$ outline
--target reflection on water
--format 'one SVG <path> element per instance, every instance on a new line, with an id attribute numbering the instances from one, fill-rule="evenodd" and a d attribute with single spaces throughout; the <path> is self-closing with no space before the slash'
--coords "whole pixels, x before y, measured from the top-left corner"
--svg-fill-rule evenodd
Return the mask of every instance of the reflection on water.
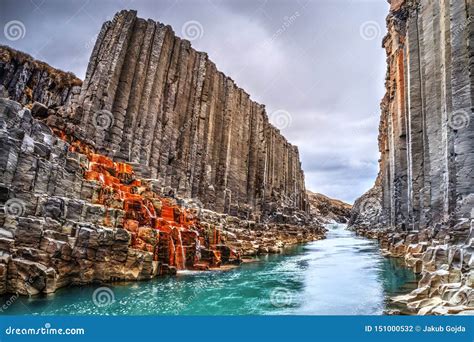
<path id="1" fill-rule="evenodd" d="M 142 282 L 113 284 L 109 287 L 113 290 L 113 301 L 109 297 L 106 306 L 94 305 L 93 295 L 98 286 L 71 287 L 59 290 L 53 295 L 16 299 L 3 314 L 52 314 L 83 315 L 96 314 L 121 315 L 182 314 L 186 315 L 279 314 L 341 314 L 345 315 L 382 314 L 389 296 L 410 290 L 416 277 L 412 272 L 402 267 L 397 260 L 382 258 L 376 242 L 356 236 L 342 225 L 330 225 L 327 239 L 287 249 L 283 255 L 272 255 L 261 257 L 256 261 L 229 271 L 205 272 L 182 272 L 176 277 L 164 277 Z"/>

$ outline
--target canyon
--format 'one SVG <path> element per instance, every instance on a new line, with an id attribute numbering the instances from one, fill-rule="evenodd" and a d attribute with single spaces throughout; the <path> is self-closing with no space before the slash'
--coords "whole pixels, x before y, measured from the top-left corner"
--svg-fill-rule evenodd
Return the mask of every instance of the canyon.
<path id="1" fill-rule="evenodd" d="M 175 36 L 170 26 L 136 17 L 136 11 L 122 11 L 103 25 L 92 53 L 84 81 L 6 46 L 0 47 L 0 170 L 2 177 L 0 188 L 3 211 L 0 217 L 0 293 L 31 295 L 54 292 L 59 288 L 71 285 L 149 279 L 161 275 L 172 275 L 181 270 L 229 269 L 259 254 L 280 253 L 284 247 L 325 238 L 324 224 L 332 220 L 345 221 L 350 216 L 347 204 L 324 197 L 321 213 L 310 210 L 297 148 L 289 143 L 269 121 L 264 106 L 256 103 L 229 78 L 220 72 L 204 53 L 195 51 L 187 41 Z"/>
<path id="2" fill-rule="evenodd" d="M 83 80 L 8 47 L 0 46 L 0 201 L 5 210 L 0 215 L 0 293 L 31 295 L 53 292 L 68 285 L 144 280 L 185 270 L 203 271 L 233 268 L 259 255 L 277 254 L 289 246 L 325 239 L 328 223 L 348 223 L 349 229 L 364 237 L 378 241 L 383 256 L 401 262 L 419 276 L 416 290 L 390 298 L 395 307 L 390 314 L 474 314 L 474 229 L 473 221 L 474 189 L 473 66 L 473 1 L 423 0 L 391 0 L 387 22 L 388 32 L 382 43 L 387 55 L 386 94 L 382 100 L 378 142 L 380 155 L 378 175 L 372 188 L 350 205 L 307 190 L 298 150 L 270 122 L 263 105 L 256 103 L 232 79 L 222 73 L 204 52 L 195 51 L 187 40 L 177 37 L 170 26 L 137 17 L 136 11 L 121 11 L 102 25 Z M 359 247 L 374 245 L 339 226 L 327 234 L 342 240 L 326 241 L 319 255 L 338 255 L 342 274 L 346 256 L 360 261 Z M 376 249 L 369 252 L 374 260 L 381 253 Z M 339 241 L 349 242 L 355 246 L 339 245 Z"/>
<path id="3" fill-rule="evenodd" d="M 363 235 L 378 239 L 387 255 L 402 258 L 422 276 L 417 291 L 393 300 L 406 304 L 410 312 L 422 314 L 474 313 L 474 273 L 472 269 L 474 261 L 474 231 L 473 227 L 474 187 L 474 127 L 471 121 L 474 95 L 473 69 L 474 6 L 472 1 L 417 0 L 392 0 L 387 22 L 388 33 L 383 41 L 387 56 L 386 94 L 381 103 L 381 116 L 379 128 L 379 173 L 374 187 L 356 201 L 353 207 L 349 226 Z"/>

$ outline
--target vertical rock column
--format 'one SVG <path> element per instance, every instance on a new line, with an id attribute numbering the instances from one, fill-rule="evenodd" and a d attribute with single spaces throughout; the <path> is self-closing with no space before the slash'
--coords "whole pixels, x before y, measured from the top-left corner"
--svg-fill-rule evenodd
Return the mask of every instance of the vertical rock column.
<path id="1" fill-rule="evenodd" d="M 472 79 L 473 55 L 472 51 L 473 23 L 473 1 L 420 0 L 392 2 L 391 11 L 387 19 L 388 33 L 384 40 L 384 46 L 387 52 L 388 70 L 386 84 L 387 92 L 382 103 L 382 113 L 379 138 L 379 145 L 381 154 L 380 175 L 383 188 L 383 213 L 392 226 L 409 229 L 445 224 L 452 226 L 469 220 L 474 203 L 474 127 L 472 111 L 474 87 Z"/>
<path id="2" fill-rule="evenodd" d="M 135 11 L 120 11 L 112 21 L 104 23 L 93 51 L 79 100 L 73 103 L 74 113 L 81 120 L 87 135 L 101 152 L 115 159 L 135 164 L 142 176 L 158 178 L 163 186 L 172 186 L 180 196 L 199 198 L 207 208 L 244 217 L 287 206 L 297 210 L 307 210 L 304 179 L 297 148 L 288 143 L 278 130 L 270 124 L 263 106 L 252 101 L 247 93 L 236 85 L 234 81 L 220 72 L 205 53 L 194 50 L 188 41 L 177 38 L 171 28 L 150 20 L 137 19 Z"/>

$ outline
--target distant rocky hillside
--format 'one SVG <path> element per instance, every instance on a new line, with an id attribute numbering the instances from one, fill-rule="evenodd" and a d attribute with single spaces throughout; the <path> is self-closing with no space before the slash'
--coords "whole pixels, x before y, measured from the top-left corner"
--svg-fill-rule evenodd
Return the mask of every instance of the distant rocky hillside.
<path id="1" fill-rule="evenodd" d="M 0 86 L 3 95 L 24 105 L 32 104 L 35 100 L 49 107 L 55 107 L 64 105 L 70 101 L 73 96 L 79 94 L 83 82 L 72 73 L 59 70 L 43 62 L 36 60 L 27 54 L 13 49 L 9 47 L 0 45 Z"/>
<path id="2" fill-rule="evenodd" d="M 308 190 L 307 189 L 307 193 L 310 205 L 310 213 L 315 217 L 322 220 L 328 221 L 333 220 L 339 223 L 347 223 L 349 219 L 352 206 L 346 203 L 339 200 L 330 198 L 322 194 L 318 193 L 314 193 Z"/>
<path id="3" fill-rule="evenodd" d="M 349 226 L 353 226 L 358 228 L 371 229 L 379 227 L 384 223 L 382 212 L 382 188 L 377 178 L 375 185 L 368 191 L 356 200 L 351 210 L 349 222 L 348 221 Z"/>

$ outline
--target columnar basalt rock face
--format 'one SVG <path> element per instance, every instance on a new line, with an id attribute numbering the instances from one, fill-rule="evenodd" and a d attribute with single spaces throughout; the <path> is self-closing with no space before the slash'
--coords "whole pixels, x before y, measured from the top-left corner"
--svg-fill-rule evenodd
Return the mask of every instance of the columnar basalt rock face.
<path id="1" fill-rule="evenodd" d="M 324 237 L 323 227 L 316 225 L 310 226 L 258 223 L 206 210 L 198 216 L 200 208 L 184 199 L 166 195 L 156 180 L 140 178 L 135 172 L 132 165 L 113 161 L 104 155 L 97 153 L 92 147 L 57 127 L 45 124 L 54 114 L 40 120 L 32 116 L 34 112 L 12 100 L 0 98 L 0 216 L 0 295 L 6 292 L 27 295 L 53 292 L 58 288 L 69 285 L 124 280 L 143 280 L 162 274 L 173 274 L 182 269 L 205 270 L 222 266 L 239 264 L 242 257 L 266 253 L 278 253 L 287 245 L 317 240 Z"/>
<path id="2" fill-rule="evenodd" d="M 357 200 L 353 208 L 350 225 L 361 234 L 379 239 L 388 256 L 405 258 L 407 265 L 423 275 L 417 289 L 408 295 L 396 298 L 397 302 L 405 304 L 411 313 L 430 314 L 474 313 L 473 271 L 474 217 L 474 120 L 473 116 L 474 94 L 474 3 L 470 1 L 424 0 L 393 0 L 387 21 L 388 33 L 383 42 L 387 55 L 386 94 L 381 103 L 381 119 L 379 129 L 380 170 L 374 188 Z"/>
<path id="3" fill-rule="evenodd" d="M 144 176 L 160 179 L 163 186 L 169 186 L 185 197 L 199 198 L 208 209 L 248 218 L 250 214 L 268 214 L 278 210 L 291 215 L 294 210 L 309 211 L 303 175 L 297 147 L 291 145 L 269 121 L 263 106 L 255 102 L 228 77 L 220 73 L 205 53 L 195 51 L 188 41 L 178 38 L 169 26 L 136 17 L 136 11 L 122 11 L 103 25 L 92 54 L 79 99 L 73 101 L 74 115 L 82 123 L 98 150 L 114 159 L 139 164 Z M 110 124 L 105 130 L 97 123 L 105 117 Z"/>
<path id="4" fill-rule="evenodd" d="M 387 19 L 388 33 L 382 44 L 386 50 L 388 65 L 386 83 L 387 92 L 381 104 L 381 115 L 379 145 L 381 156 L 378 183 L 382 186 L 381 207 L 382 221 L 390 226 L 408 230 L 417 230 L 421 228 L 446 226 L 467 233 L 474 203 L 474 121 L 473 117 L 474 93 L 473 71 L 474 4 L 470 1 L 421 0 L 415 1 L 392 1 L 390 14 Z"/>
<path id="5" fill-rule="evenodd" d="M 383 164 L 382 179 L 384 186 L 383 207 L 392 226 L 414 230 L 439 224 L 452 227 L 464 221 L 468 224 L 458 228 L 468 228 L 474 203 L 474 124 L 472 118 L 474 85 L 472 71 L 474 61 L 472 51 L 474 4 L 470 1 L 407 1 L 393 8 L 388 20 L 389 33 L 384 41 L 388 62 L 387 94 L 382 103 L 381 148 Z"/>
<path id="6" fill-rule="evenodd" d="M 24 105 L 32 104 L 35 101 L 43 104 L 48 107 L 56 107 L 64 105 L 70 102 L 74 96 L 78 96 L 81 88 L 82 81 L 72 74 L 51 67 L 45 63 L 35 60 L 30 56 L 24 53 L 17 51 L 5 46 L 0 46 L 0 87 L 2 92 L 11 99 L 19 102 Z"/>
<path id="7" fill-rule="evenodd" d="M 175 36 L 170 27 L 137 18 L 135 11 L 122 11 L 102 27 L 83 84 L 71 74 L 62 72 L 8 47 L 1 47 L 0 78 L 0 192 L 0 283 L 0 294 L 7 292 L 22 294 L 50 293 L 69 284 L 149 279 L 159 274 L 172 274 L 181 269 L 204 270 L 239 264 L 242 258 L 264 253 L 279 253 L 284 246 L 322 239 L 325 231 L 320 220 L 311 220 L 298 151 L 269 122 L 263 106 L 256 103 L 229 78 L 220 73 L 205 54 L 191 49 L 190 43 Z"/>

